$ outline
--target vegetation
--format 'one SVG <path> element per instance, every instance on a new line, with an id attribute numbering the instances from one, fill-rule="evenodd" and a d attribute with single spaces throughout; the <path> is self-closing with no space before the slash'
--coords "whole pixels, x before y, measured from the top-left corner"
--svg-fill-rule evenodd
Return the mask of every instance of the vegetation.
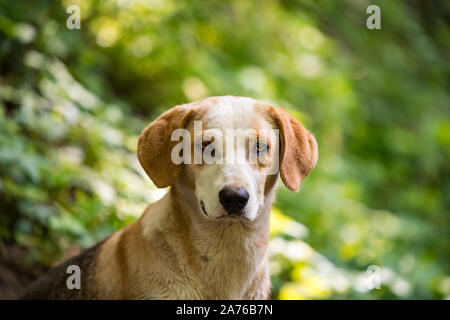
<path id="1" fill-rule="evenodd" d="M 450 189 L 450 101 L 449 97 L 450 53 L 449 3 L 442 1 L 373 1 L 381 7 L 381 30 L 366 29 L 368 1 L 299 1 L 278 0 L 256 1 L 120 0 L 0 1 L 0 250 L 17 244 L 27 249 L 27 261 L 30 267 L 49 266 L 74 247 L 85 248 L 136 219 L 148 203 L 160 197 L 163 191 L 155 188 L 139 166 L 136 156 L 137 136 L 147 123 L 171 106 L 213 95 L 236 95 L 249 96 L 283 106 L 316 135 L 319 145 L 319 163 L 297 194 L 280 187 L 272 217 L 271 266 L 274 298 L 287 299 L 363 298 L 367 299 L 450 298 L 449 233 Z M 72 3 L 81 7 L 81 30 L 68 30 L 66 8 Z M 382 273 L 380 289 L 369 289 L 367 268 L 373 265 Z"/>

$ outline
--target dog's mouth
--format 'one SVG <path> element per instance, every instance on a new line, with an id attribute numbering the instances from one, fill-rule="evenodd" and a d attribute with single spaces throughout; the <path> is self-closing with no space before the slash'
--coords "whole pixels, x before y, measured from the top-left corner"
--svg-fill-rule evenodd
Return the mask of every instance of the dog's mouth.
<path id="1" fill-rule="evenodd" d="M 216 218 L 217 219 L 228 221 L 250 221 L 247 217 L 243 215 L 231 214 L 224 214 L 226 215 L 222 215 Z"/>
<path id="2" fill-rule="evenodd" d="M 238 221 L 236 220 L 244 221 L 248 221 L 250 220 L 246 217 L 242 215 L 232 214 L 226 214 L 222 215 L 215 218 L 219 220 L 234 221 Z M 202 211 L 207 217 L 209 216 L 205 208 L 205 205 L 203 201 L 201 200 L 200 202 L 200 206 Z"/>
<path id="3" fill-rule="evenodd" d="M 203 201 L 200 201 L 202 211 L 207 217 L 208 215 L 208 213 L 206 211 L 205 206 Z"/>

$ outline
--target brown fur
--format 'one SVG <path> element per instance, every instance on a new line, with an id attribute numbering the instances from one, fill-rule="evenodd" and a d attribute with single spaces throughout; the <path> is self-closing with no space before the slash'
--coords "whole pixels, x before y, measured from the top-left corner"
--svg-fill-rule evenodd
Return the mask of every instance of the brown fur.
<path id="1" fill-rule="evenodd" d="M 317 143 L 313 135 L 302 125 L 284 110 L 280 108 L 268 106 L 268 113 L 276 123 L 280 130 L 281 144 L 281 151 L 280 172 L 283 182 L 291 191 L 299 191 L 301 181 L 310 173 L 315 166 L 318 158 L 318 154 Z"/>

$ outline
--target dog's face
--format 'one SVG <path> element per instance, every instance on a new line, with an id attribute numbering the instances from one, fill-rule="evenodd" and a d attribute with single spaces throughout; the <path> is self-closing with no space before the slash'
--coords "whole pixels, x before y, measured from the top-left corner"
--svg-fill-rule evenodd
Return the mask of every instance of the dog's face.
<path id="1" fill-rule="evenodd" d="M 213 97 L 197 102 L 173 108 L 149 125 L 141 134 L 138 147 L 138 155 L 143 168 L 158 187 L 164 187 L 176 184 L 182 189 L 181 193 L 192 208 L 206 219 L 220 221 L 227 220 L 254 221 L 258 216 L 268 195 L 275 185 L 279 173 L 288 188 L 297 192 L 301 181 L 312 170 L 317 160 L 317 145 L 313 136 L 300 124 L 282 109 L 266 105 L 250 98 L 228 97 Z"/>
<path id="2" fill-rule="evenodd" d="M 195 185 L 195 194 L 199 207 L 206 218 L 211 219 L 231 219 L 240 218 L 251 221 L 255 219 L 264 203 L 266 184 L 275 182 L 272 176 L 278 172 L 269 172 L 277 165 L 279 140 L 273 123 L 265 112 L 263 107 L 255 105 L 255 101 L 248 98 L 221 98 L 205 108 L 204 114 L 200 113 L 196 115 L 187 128 L 194 138 L 193 148 L 203 152 L 208 156 L 213 153 L 215 161 L 209 164 L 204 161 L 200 164 L 189 164 L 185 165 L 186 174 Z M 195 124 L 202 124 L 201 130 L 195 130 Z"/>

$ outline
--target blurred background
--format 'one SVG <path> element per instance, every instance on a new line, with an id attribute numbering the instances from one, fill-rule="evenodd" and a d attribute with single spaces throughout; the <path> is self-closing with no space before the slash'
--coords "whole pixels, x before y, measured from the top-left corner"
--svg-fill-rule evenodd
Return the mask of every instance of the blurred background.
<path id="1" fill-rule="evenodd" d="M 274 299 L 450 299 L 450 246 L 449 242 L 450 180 L 450 64 L 450 3 L 446 1 L 333 1 L 267 0 L 259 1 L 117 0 L 10 1 L 0 0 L 0 298 L 16 298 L 30 281 L 59 261 L 86 248 L 139 217 L 147 203 L 160 198 L 166 191 L 156 189 L 140 167 L 136 157 L 137 137 L 147 123 L 172 106 L 214 95 L 237 95 L 248 96 L 284 107 L 316 135 L 319 145 L 319 163 L 297 194 L 280 187 L 272 215 L 270 253 Z M 381 9 L 381 31 L 366 28 L 367 6 L 377 4 Z M 81 9 L 81 30 L 68 30 L 66 9 L 73 4 Z"/>

